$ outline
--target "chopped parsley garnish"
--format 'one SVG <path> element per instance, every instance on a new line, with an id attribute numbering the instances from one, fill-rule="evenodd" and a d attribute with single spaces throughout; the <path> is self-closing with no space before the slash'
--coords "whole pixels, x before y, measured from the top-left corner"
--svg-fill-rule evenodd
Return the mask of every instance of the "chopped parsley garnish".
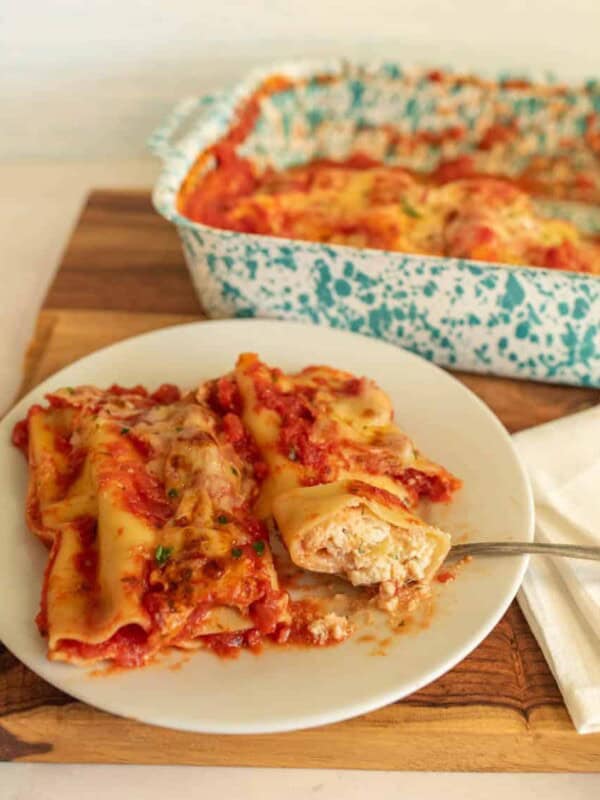
<path id="1" fill-rule="evenodd" d="M 66 387 L 66 390 L 68 394 L 73 395 L 75 392 L 75 390 L 71 387 Z"/>
<path id="2" fill-rule="evenodd" d="M 240 475 L 239 474 L 239 471 L 233 466 L 231 466 L 230 469 L 232 474 L 236 476 Z"/>
<path id="3" fill-rule="evenodd" d="M 238 559 L 242 556 L 243 552 L 241 548 L 235 547 L 231 549 L 231 554 L 234 559 Z"/>
<path id="4" fill-rule="evenodd" d="M 179 493 L 177 489 L 175 488 L 171 488 L 170 490 L 169 488 L 168 495 L 169 497 L 173 498 L 177 497 Z"/>
<path id="5" fill-rule="evenodd" d="M 229 520 L 227 516 L 223 514 L 221 514 L 217 516 L 216 520 L 218 524 L 223 525 L 227 524 Z"/>
<path id="6" fill-rule="evenodd" d="M 288 456 L 289 460 L 294 461 L 298 459 L 297 451 L 292 446 L 289 451 Z"/>
<path id="7" fill-rule="evenodd" d="M 252 546 L 254 550 L 258 555 L 262 555 L 265 551 L 265 545 L 264 541 L 260 540 L 253 542 Z"/>
<path id="8" fill-rule="evenodd" d="M 402 204 L 402 208 L 405 214 L 411 217 L 415 218 L 419 218 L 422 216 L 421 213 L 405 200 L 403 200 Z"/>
<path id="9" fill-rule="evenodd" d="M 124 428 L 121 428 L 120 433 L 122 435 L 126 435 L 129 433 L 130 429 L 131 428 L 126 427 L 122 427 Z"/>
<path id="10" fill-rule="evenodd" d="M 176 433 L 177 431 L 178 433 L 183 431 L 183 426 L 177 426 L 175 429 Z"/>
<path id="11" fill-rule="evenodd" d="M 162 566 L 170 559 L 172 552 L 172 548 L 161 545 L 156 547 L 155 555 L 155 559 L 158 564 Z"/>

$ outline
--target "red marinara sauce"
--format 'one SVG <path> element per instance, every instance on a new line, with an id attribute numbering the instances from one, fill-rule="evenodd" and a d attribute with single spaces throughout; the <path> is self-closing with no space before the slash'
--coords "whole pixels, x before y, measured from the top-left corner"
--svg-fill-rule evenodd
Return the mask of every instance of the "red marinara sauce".
<path id="1" fill-rule="evenodd" d="M 396 477 L 415 495 L 415 500 L 426 499 L 435 502 L 448 502 L 451 498 L 453 493 L 462 486 L 462 482 L 442 468 L 437 473 L 429 473 L 413 468 L 406 468 Z"/>
<path id="2" fill-rule="evenodd" d="M 28 425 L 28 420 L 24 419 L 17 422 L 13 428 L 11 436 L 11 443 L 20 450 L 27 459 L 28 457 L 29 434 Z"/>
<path id="3" fill-rule="evenodd" d="M 55 562 L 60 547 L 62 534 L 59 530 L 55 535 L 52 544 L 49 557 L 45 567 L 43 579 L 40 604 L 40 608 L 35 620 L 36 624 L 41 635 L 46 637 L 48 630 L 48 605 L 47 601 L 49 578 Z"/>
<path id="4" fill-rule="evenodd" d="M 55 450 L 65 456 L 66 468 L 58 474 L 56 479 L 59 484 L 64 496 L 80 474 L 86 457 L 86 451 L 82 448 L 77 448 L 72 446 L 69 438 L 57 431 L 53 436 Z"/>
<path id="5" fill-rule="evenodd" d="M 201 642 L 202 646 L 221 658 L 226 658 L 233 659 L 238 657 L 243 649 L 258 653 L 262 652 L 262 637 L 260 633 L 257 629 L 250 629 L 249 631 L 206 635 L 201 638 Z"/>
<path id="6" fill-rule="evenodd" d="M 211 408 L 220 419 L 221 429 L 227 441 L 231 443 L 238 454 L 243 460 L 252 465 L 255 479 L 261 483 L 268 475 L 268 466 L 263 460 L 255 441 L 245 426 L 241 418 L 242 408 L 242 401 L 236 381 L 226 376 L 213 382 L 209 391 L 208 402 Z"/>
<path id="7" fill-rule="evenodd" d="M 138 385 L 131 387 L 124 387 L 117 384 L 112 384 L 105 392 L 109 394 L 120 396 L 131 394 L 143 397 L 148 397 L 148 392 L 146 388 L 140 385 Z"/>
<path id="8" fill-rule="evenodd" d="M 56 648 L 62 653 L 81 660 L 110 660 L 115 667 L 129 668 L 142 666 L 147 661 L 150 651 L 148 644 L 148 635 L 140 625 L 130 624 L 119 629 L 107 640 L 98 644 L 91 644 L 69 639 L 60 640 Z"/>
<path id="9" fill-rule="evenodd" d="M 14 425 L 11 436 L 11 443 L 22 452 L 26 459 L 28 459 L 29 437 L 29 423 L 32 415 L 44 411 L 43 407 L 38 404 L 34 404 L 28 411 L 27 415 L 24 419 L 19 421 Z"/>
<path id="10" fill-rule="evenodd" d="M 124 504 L 130 512 L 147 520 L 156 527 L 162 527 L 172 515 L 172 506 L 165 494 L 164 484 L 144 468 L 144 460 L 143 454 L 138 453 L 135 441 L 130 441 L 130 433 L 122 434 L 121 440 L 108 445 L 114 463 L 101 469 L 99 475 L 99 482 L 108 484 L 117 483 L 120 487 L 120 496 Z M 142 454 L 142 460 L 136 457 Z"/>
<path id="11" fill-rule="evenodd" d="M 331 478 L 330 455 L 339 448 L 339 443 L 334 439 L 327 441 L 315 441 L 311 435 L 316 418 L 311 406 L 315 391 L 311 386 L 295 386 L 293 391 L 287 392 L 280 389 L 277 383 L 278 377 L 277 371 L 264 375 L 259 363 L 249 369 L 257 399 L 260 405 L 277 413 L 280 419 L 280 429 L 278 441 L 278 450 L 292 462 L 298 462 L 305 470 L 302 480 L 303 485 L 312 485 L 328 482 Z"/>
<path id="12" fill-rule="evenodd" d="M 181 398 L 181 393 L 179 388 L 173 384 L 165 383 L 160 386 L 150 395 L 151 399 L 160 404 L 169 405 L 178 402 Z"/>
<path id="13" fill-rule="evenodd" d="M 183 191 L 179 201 L 183 211 L 189 217 L 216 227 L 231 227 L 232 222 L 226 214 L 238 198 L 252 193 L 257 184 L 254 168 L 249 160 L 239 157 L 235 151 L 235 147 L 243 142 L 253 129 L 260 115 L 262 100 L 271 95 L 293 87 L 295 83 L 283 76 L 273 75 L 266 79 L 253 95 L 238 109 L 235 122 L 224 137 L 215 145 L 202 153 L 184 184 Z M 205 164 L 213 158 L 216 162 L 217 167 L 206 174 L 201 181 L 201 186 L 196 185 L 196 174 L 201 172 Z M 247 227 L 241 221 L 232 228 L 242 231 Z"/>
<path id="14" fill-rule="evenodd" d="M 81 546 L 81 550 L 74 556 L 76 568 L 83 578 L 81 589 L 85 591 L 92 591 L 97 585 L 98 552 L 96 548 L 97 524 L 96 518 L 88 516 L 80 518 L 73 523 L 77 530 Z"/>

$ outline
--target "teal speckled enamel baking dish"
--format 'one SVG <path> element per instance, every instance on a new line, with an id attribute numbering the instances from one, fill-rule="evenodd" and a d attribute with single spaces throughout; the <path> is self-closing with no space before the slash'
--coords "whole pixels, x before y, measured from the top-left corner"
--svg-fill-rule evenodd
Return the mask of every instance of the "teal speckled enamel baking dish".
<path id="1" fill-rule="evenodd" d="M 380 157 L 378 139 L 368 132 L 386 124 L 408 131 L 432 131 L 458 123 L 470 134 L 490 123 L 499 112 L 519 118 L 520 139 L 511 154 L 510 168 L 517 172 L 532 156 L 556 153 L 565 140 L 581 136 L 600 109 L 600 86 L 593 83 L 557 94 L 539 89 L 553 84 L 536 82 L 535 88 L 500 77 L 494 85 L 457 83 L 449 94 L 422 69 L 407 70 L 398 64 L 352 65 L 338 60 L 313 64 L 295 63 L 256 73 L 229 92 L 203 98 L 190 98 L 179 104 L 149 142 L 152 149 L 165 160 L 153 195 L 156 209 L 177 226 L 193 281 L 206 313 L 212 317 L 253 316 L 295 319 L 347 329 L 394 342 L 444 366 L 521 378 L 600 387 L 600 278 L 561 270 L 513 266 L 298 241 L 222 230 L 191 221 L 178 212 L 177 193 L 199 153 L 222 137 L 235 118 L 236 110 L 271 73 L 305 81 L 263 99 L 257 124 L 239 148 L 259 164 L 283 168 L 318 157 L 343 158 L 356 147 Z M 411 154 L 410 167 L 429 170 L 438 159 L 456 156 L 470 145 L 468 135 L 465 141 L 434 145 L 425 143 Z M 600 215 L 598 207 L 554 202 L 551 208 L 592 232 L 600 231 Z M 331 75 L 333 81 L 310 80 L 315 76 Z"/>

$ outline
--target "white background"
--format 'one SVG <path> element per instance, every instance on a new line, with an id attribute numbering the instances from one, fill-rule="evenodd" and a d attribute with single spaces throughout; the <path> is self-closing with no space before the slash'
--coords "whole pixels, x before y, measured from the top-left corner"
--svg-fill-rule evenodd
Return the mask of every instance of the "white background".
<path id="1" fill-rule="evenodd" d="M 141 156 L 147 134 L 175 98 L 236 80 L 246 69 L 264 61 L 335 53 L 354 57 L 387 56 L 411 62 L 464 64 L 476 67 L 553 68 L 566 77 L 599 73 L 600 12 L 597 0 L 303 0 L 86 0 L 0 0 L 0 93 L 1 99 L 0 158 L 119 158 Z"/>
<path id="2" fill-rule="evenodd" d="M 288 58 L 337 54 L 358 58 L 387 57 L 414 63 L 448 64 L 487 69 L 548 68 L 567 78 L 600 76 L 600 0 L 346 0 L 342 2 L 322 0 L 247 0 L 0 0 L 0 414 L 17 386 L 22 354 L 39 304 L 84 195 L 91 186 L 150 186 L 158 168 L 146 154 L 143 141 L 177 98 L 232 83 L 254 65 Z M 453 775 L 225 769 L 0 765 L 0 798 L 10 800 L 64 800 L 109 797 L 113 800 L 214 794 L 225 797 L 338 797 L 449 798 L 574 798 L 600 797 L 600 781 L 594 776 Z"/>

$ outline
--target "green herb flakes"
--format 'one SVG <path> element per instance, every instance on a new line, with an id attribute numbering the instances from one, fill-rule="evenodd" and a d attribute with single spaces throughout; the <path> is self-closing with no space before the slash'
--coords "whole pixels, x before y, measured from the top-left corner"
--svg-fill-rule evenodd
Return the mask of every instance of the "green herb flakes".
<path id="1" fill-rule="evenodd" d="M 156 547 L 155 555 L 155 559 L 157 563 L 161 566 L 167 563 L 171 556 L 172 552 L 172 548 L 160 545 Z"/>
<path id="2" fill-rule="evenodd" d="M 421 213 L 405 200 L 402 203 L 402 208 L 405 214 L 413 218 L 419 218 L 422 216 Z"/>
<path id="3" fill-rule="evenodd" d="M 235 547 L 231 549 L 231 554 L 234 559 L 238 559 L 242 556 L 243 552 L 241 548 Z"/>
<path id="4" fill-rule="evenodd" d="M 260 556 L 264 555 L 265 549 L 265 542 L 262 540 L 258 540 L 253 543 L 252 546 L 255 552 Z"/>

